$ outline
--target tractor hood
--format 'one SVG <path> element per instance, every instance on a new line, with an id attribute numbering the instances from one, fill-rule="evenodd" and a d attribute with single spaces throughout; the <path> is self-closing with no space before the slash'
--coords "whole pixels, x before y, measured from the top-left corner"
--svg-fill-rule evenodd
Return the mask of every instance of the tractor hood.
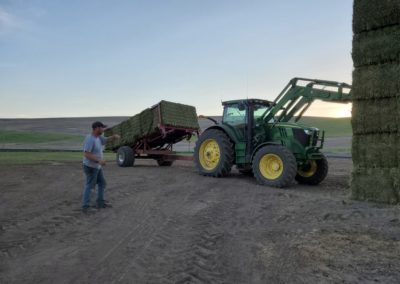
<path id="1" fill-rule="evenodd" d="M 319 129 L 315 127 L 312 127 L 296 123 L 284 122 L 279 122 L 275 124 L 275 127 L 287 128 L 304 129 L 302 130 L 313 131 L 319 131 Z"/>

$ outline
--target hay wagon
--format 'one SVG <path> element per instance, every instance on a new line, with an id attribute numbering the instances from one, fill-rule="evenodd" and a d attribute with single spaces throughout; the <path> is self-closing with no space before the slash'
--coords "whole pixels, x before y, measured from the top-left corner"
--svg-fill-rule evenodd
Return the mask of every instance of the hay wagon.
<path id="1" fill-rule="evenodd" d="M 190 140 L 192 136 L 200 134 L 200 129 L 197 118 L 196 109 L 192 106 L 174 103 L 165 101 L 161 102 L 122 122 L 121 123 L 106 130 L 106 136 L 117 134 L 121 136 L 121 139 L 112 141 L 106 144 L 106 149 L 116 152 L 116 160 L 118 165 L 122 167 L 128 167 L 133 166 L 136 159 L 152 159 L 156 160 L 159 166 L 171 166 L 175 160 L 193 160 L 192 155 L 179 154 L 173 150 L 174 144 L 184 140 Z"/>

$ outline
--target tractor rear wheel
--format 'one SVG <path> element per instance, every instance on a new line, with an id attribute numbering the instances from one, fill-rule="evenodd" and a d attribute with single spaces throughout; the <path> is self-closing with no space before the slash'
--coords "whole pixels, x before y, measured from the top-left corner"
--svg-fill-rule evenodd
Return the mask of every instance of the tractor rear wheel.
<path id="1" fill-rule="evenodd" d="M 234 158 L 234 154 L 233 145 L 231 141 L 227 135 L 223 131 L 216 129 L 207 130 L 201 135 L 196 143 L 194 155 L 194 160 L 197 168 L 200 174 L 207 176 L 218 177 L 222 177 L 228 175 L 230 172 L 233 164 Z"/>
<path id="2" fill-rule="evenodd" d="M 135 157 L 134 152 L 132 148 L 127 146 L 123 146 L 118 149 L 116 159 L 118 166 L 123 167 L 131 167 L 134 165 Z"/>
<path id="3" fill-rule="evenodd" d="M 297 171 L 297 174 L 295 178 L 300 184 L 317 185 L 323 181 L 326 177 L 328 172 L 328 162 L 325 156 L 323 155 L 321 159 L 308 161 L 305 166 Z"/>
<path id="4" fill-rule="evenodd" d="M 275 187 L 281 188 L 289 186 L 293 182 L 296 175 L 297 169 L 297 163 L 295 158 L 292 152 L 287 148 L 283 146 L 277 145 L 267 145 L 258 150 L 255 155 L 252 162 L 253 172 L 257 180 L 260 184 Z"/>

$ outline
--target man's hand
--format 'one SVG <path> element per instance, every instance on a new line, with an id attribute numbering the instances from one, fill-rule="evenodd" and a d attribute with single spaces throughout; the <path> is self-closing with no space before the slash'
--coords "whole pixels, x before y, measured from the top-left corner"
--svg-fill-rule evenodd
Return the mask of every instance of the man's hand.
<path id="1" fill-rule="evenodd" d="M 105 160 L 101 160 L 100 162 L 99 160 L 99 163 L 101 166 L 105 166 L 106 165 L 106 161 Z"/>
<path id="2" fill-rule="evenodd" d="M 109 140 L 112 141 L 118 139 L 120 139 L 120 135 L 116 134 L 113 135 L 108 137 Z"/>

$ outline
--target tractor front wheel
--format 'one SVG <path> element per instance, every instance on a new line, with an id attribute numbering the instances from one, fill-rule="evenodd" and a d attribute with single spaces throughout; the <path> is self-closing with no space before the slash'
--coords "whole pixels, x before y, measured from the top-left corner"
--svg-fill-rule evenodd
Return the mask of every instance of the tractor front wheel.
<path id="1" fill-rule="evenodd" d="M 228 175 L 230 172 L 233 164 L 234 158 L 234 154 L 233 145 L 229 138 L 223 131 L 216 129 L 207 130 L 201 135 L 196 143 L 194 155 L 194 160 L 197 168 L 200 174 L 207 176 L 218 177 L 222 177 Z"/>
<path id="2" fill-rule="evenodd" d="M 275 187 L 281 188 L 289 186 L 293 182 L 296 175 L 297 169 L 297 163 L 295 158 L 293 154 L 286 147 L 278 145 L 267 145 L 258 150 L 255 155 L 253 159 L 252 166 L 254 175 L 260 184 Z"/>
<path id="3" fill-rule="evenodd" d="M 321 159 L 307 161 L 307 163 L 302 168 L 297 171 L 297 174 L 295 178 L 300 184 L 317 185 L 323 181 L 326 177 L 328 172 L 328 162 L 325 156 L 323 155 Z"/>

